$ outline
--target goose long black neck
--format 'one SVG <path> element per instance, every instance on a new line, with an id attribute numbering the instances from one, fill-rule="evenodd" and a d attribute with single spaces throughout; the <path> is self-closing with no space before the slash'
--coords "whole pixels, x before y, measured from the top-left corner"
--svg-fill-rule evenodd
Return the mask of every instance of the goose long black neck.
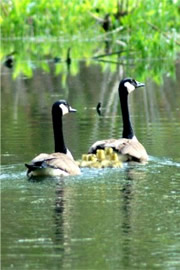
<path id="1" fill-rule="evenodd" d="M 122 115 L 123 125 L 123 131 L 122 136 L 123 138 L 132 139 L 134 135 L 133 130 L 130 119 L 128 104 L 128 94 L 126 90 L 122 88 L 119 87 L 119 94 L 121 106 Z"/>
<path id="2" fill-rule="evenodd" d="M 55 148 L 55 152 L 65 153 L 66 155 L 67 151 L 64 141 L 63 133 L 63 129 L 62 116 L 60 112 L 59 111 L 57 112 L 55 108 L 53 111 L 52 109 L 52 118 L 53 122 L 54 138 Z"/>

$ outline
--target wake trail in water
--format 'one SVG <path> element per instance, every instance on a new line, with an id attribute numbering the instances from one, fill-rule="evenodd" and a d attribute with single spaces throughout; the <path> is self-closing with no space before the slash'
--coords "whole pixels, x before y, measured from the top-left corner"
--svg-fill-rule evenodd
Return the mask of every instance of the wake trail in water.
<path id="1" fill-rule="evenodd" d="M 176 162 L 172 160 L 169 158 L 161 158 L 150 156 L 149 157 L 149 161 L 154 163 L 158 165 L 165 166 L 172 166 L 180 168 L 180 163 L 178 162 Z"/>

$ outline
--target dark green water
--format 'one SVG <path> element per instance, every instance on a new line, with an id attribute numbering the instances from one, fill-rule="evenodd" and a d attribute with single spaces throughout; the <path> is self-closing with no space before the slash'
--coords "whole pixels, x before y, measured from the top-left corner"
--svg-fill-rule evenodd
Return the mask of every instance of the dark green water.
<path id="1" fill-rule="evenodd" d="M 1 188 L 2 205 L 1 209 L 2 233 L 2 269 L 32 270 L 57 269 L 87 270 L 116 269 L 128 270 L 135 269 L 180 269 L 180 244 L 179 240 L 180 208 L 180 195 L 179 190 L 180 168 L 180 66 L 176 65 L 176 80 L 165 76 L 162 86 L 152 82 L 150 77 L 146 79 L 146 88 L 134 92 L 130 98 L 130 107 L 133 125 L 138 139 L 142 142 L 150 156 L 148 165 L 126 166 L 122 169 L 107 169 L 103 170 L 83 169 L 81 176 L 63 178 L 45 178 L 37 182 L 27 181 L 24 164 L 40 152 L 53 152 L 54 147 L 51 118 L 51 106 L 54 101 L 63 98 L 67 99 L 71 105 L 77 109 L 78 114 L 64 116 L 64 131 L 67 145 L 76 159 L 80 158 L 94 141 L 102 138 L 121 137 L 122 128 L 117 88 L 119 80 L 123 77 L 131 74 L 121 74 L 118 69 L 112 74 L 107 67 L 103 72 L 98 64 L 87 66 L 81 62 L 79 72 L 76 76 L 68 75 L 65 84 L 62 76 L 54 76 L 53 73 L 47 74 L 37 70 L 31 80 L 21 77 L 15 80 L 11 80 L 11 71 L 5 68 L 2 69 L 2 155 Z M 99 117 L 96 112 L 95 107 L 100 100 L 103 104 L 103 116 Z"/>

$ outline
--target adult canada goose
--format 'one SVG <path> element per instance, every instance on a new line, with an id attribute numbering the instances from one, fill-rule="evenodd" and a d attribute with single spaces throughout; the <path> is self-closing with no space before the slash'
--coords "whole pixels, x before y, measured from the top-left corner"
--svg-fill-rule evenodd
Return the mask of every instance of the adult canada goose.
<path id="1" fill-rule="evenodd" d="M 73 158 L 70 152 L 66 147 L 64 142 L 63 133 L 62 120 L 62 116 L 70 112 L 76 112 L 76 110 L 71 107 L 65 100 L 59 100 L 53 104 L 52 109 L 52 118 L 54 134 L 55 148 L 55 153 L 49 154 L 44 153 L 40 154 L 33 159 L 30 163 L 24 165 L 28 168 L 27 173 L 28 177 L 35 176 L 62 176 L 75 175 L 80 174 L 80 170 Z"/>
<path id="2" fill-rule="evenodd" d="M 147 162 L 148 158 L 147 152 L 146 151 L 142 144 L 138 141 L 134 134 L 130 119 L 128 105 L 128 95 L 137 88 L 144 86 L 144 83 L 141 83 L 131 78 L 126 78 L 122 80 L 121 81 L 119 85 L 119 93 L 122 115 L 123 125 L 123 129 L 122 138 L 120 139 L 111 139 L 98 141 L 91 146 L 88 152 L 89 153 L 96 153 L 97 148 L 98 149 L 103 149 L 106 147 L 112 147 L 114 151 L 117 151 L 122 157 L 123 161 L 134 161 L 143 163 Z"/>

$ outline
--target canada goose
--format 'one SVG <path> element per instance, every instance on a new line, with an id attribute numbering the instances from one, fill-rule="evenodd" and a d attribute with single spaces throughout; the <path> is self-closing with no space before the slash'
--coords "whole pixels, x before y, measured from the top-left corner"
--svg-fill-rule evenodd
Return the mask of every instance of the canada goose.
<path id="1" fill-rule="evenodd" d="M 35 157 L 30 163 L 24 165 L 28 168 L 27 173 L 28 177 L 35 176 L 63 176 L 80 174 L 80 170 L 73 158 L 70 152 L 66 147 L 64 142 L 63 133 L 62 120 L 62 116 L 70 112 L 76 112 L 76 110 L 71 107 L 65 100 L 59 100 L 53 104 L 52 109 L 52 118 L 54 134 L 55 148 L 55 153 L 49 154 L 42 153 Z"/>
<path id="2" fill-rule="evenodd" d="M 121 156 L 123 161 L 134 161 L 143 163 L 147 162 L 148 158 L 147 152 L 146 151 L 142 144 L 138 141 L 134 134 L 130 119 L 128 105 L 128 94 L 129 94 L 137 88 L 144 86 L 144 83 L 141 83 L 131 78 L 126 78 L 122 80 L 121 81 L 119 85 L 119 93 L 122 115 L 123 125 L 123 129 L 122 138 L 120 139 L 111 139 L 98 141 L 93 144 L 90 148 L 88 152 L 89 153 L 96 153 L 97 149 L 103 149 L 106 147 L 112 147 L 114 151 L 117 151 Z"/>

